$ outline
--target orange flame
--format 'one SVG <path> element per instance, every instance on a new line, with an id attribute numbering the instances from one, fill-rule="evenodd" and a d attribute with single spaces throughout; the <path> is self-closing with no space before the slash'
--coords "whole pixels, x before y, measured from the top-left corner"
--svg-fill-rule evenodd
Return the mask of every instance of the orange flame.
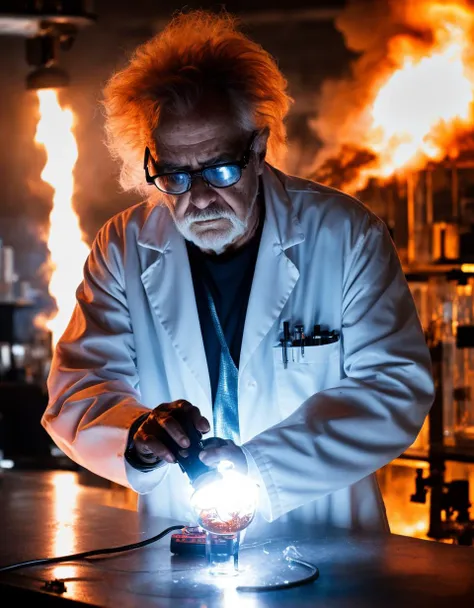
<path id="1" fill-rule="evenodd" d="M 40 177 L 52 186 L 54 191 L 47 244 L 50 253 L 49 270 L 49 293 L 54 298 L 57 311 L 51 319 L 36 319 L 39 324 L 45 324 L 52 334 L 53 347 L 66 328 L 75 305 L 75 291 L 82 277 L 83 264 L 88 253 L 88 247 L 83 240 L 77 215 L 72 206 L 74 187 L 73 171 L 78 155 L 77 145 L 73 131 L 74 119 L 71 110 L 61 108 L 56 90 L 38 90 L 40 117 L 37 127 L 35 142 L 44 146 L 47 154 L 47 160 Z"/>
<path id="2" fill-rule="evenodd" d="M 355 68 L 352 88 L 356 96 L 362 88 L 367 102 L 360 107 L 355 107 L 358 101 L 348 102 L 347 97 L 351 89 L 350 83 L 328 86 L 322 100 L 321 116 L 315 123 L 315 128 L 331 148 L 320 155 L 315 170 L 331 156 L 342 154 L 352 146 L 369 151 L 370 162 L 363 165 L 351 185 L 351 190 L 362 190 L 370 177 L 382 179 L 391 177 L 397 172 L 422 169 L 428 162 L 457 157 L 459 151 L 456 138 L 473 127 L 474 75 L 472 68 L 472 37 L 474 30 L 474 10 L 463 0 L 438 1 L 420 0 L 416 2 L 401 2 L 392 5 L 393 20 L 397 10 L 401 14 L 405 32 L 394 36 L 387 41 L 385 58 L 378 64 L 363 57 L 359 61 L 359 72 Z M 369 63 L 373 66 L 369 81 L 363 82 L 364 67 Z M 340 120 L 342 109 L 330 110 L 329 103 L 346 107 L 342 125 Z M 375 57 L 373 49 L 366 54 Z"/>

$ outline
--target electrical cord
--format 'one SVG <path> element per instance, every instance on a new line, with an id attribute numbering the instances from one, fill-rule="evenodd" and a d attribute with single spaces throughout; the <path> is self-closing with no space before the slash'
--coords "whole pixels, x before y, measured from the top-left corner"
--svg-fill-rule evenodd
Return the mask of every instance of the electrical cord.
<path id="1" fill-rule="evenodd" d="M 311 571 L 308 576 L 296 580 L 273 585 L 251 586 L 237 586 L 235 591 L 242 592 L 256 592 L 280 590 L 292 588 L 313 582 L 319 578 L 319 569 L 314 565 L 308 562 L 298 559 L 290 557 L 286 557 L 287 561 L 297 564 Z"/>
<path id="2" fill-rule="evenodd" d="M 16 563 L 0 567 L 0 572 L 4 572 L 16 570 L 26 567 L 40 565 L 82 560 L 90 557 L 114 554 L 133 550 L 147 546 L 161 539 L 174 530 L 181 530 L 187 526 L 183 525 L 174 525 L 165 529 L 158 534 L 145 540 L 120 546 L 93 550 L 67 555 L 48 558 L 39 558 Z M 237 586 L 235 591 L 242 592 L 255 592 L 281 590 L 295 587 L 310 583 L 316 580 L 319 576 L 319 569 L 311 563 L 298 559 L 290 557 L 286 557 L 287 561 L 297 564 L 309 570 L 310 574 L 308 576 L 289 582 L 273 585 L 251 586 Z"/>
<path id="3" fill-rule="evenodd" d="M 68 555 L 49 558 L 42 558 L 24 561 L 6 566 L 0 568 L 0 572 L 10 571 L 29 566 L 44 564 L 52 564 L 70 561 L 75 561 L 98 555 L 106 555 L 128 551 L 144 547 L 159 540 L 174 530 L 182 530 L 186 525 L 175 525 L 167 528 L 158 534 L 148 539 L 134 543 L 115 547 L 94 550 Z"/>

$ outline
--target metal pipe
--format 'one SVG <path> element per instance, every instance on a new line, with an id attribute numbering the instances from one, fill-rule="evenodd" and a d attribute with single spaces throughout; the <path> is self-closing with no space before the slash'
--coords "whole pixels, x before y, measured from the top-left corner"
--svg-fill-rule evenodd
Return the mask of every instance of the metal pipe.
<path id="1" fill-rule="evenodd" d="M 407 252 L 408 264 L 412 264 L 416 260 L 415 241 L 415 177 L 413 173 L 409 173 L 407 180 L 407 219 L 408 239 Z"/>
<path id="2" fill-rule="evenodd" d="M 451 175 L 452 179 L 451 182 L 452 204 L 452 209 L 453 219 L 456 223 L 459 219 L 459 185 L 458 170 L 456 165 L 453 165 Z"/>
<path id="3" fill-rule="evenodd" d="M 436 389 L 434 401 L 429 413 L 429 452 L 428 457 L 430 468 L 430 472 L 429 476 L 431 489 L 430 496 L 430 505 L 429 528 L 427 535 L 431 538 L 438 540 L 446 537 L 446 532 L 443 525 L 442 519 L 444 476 L 445 467 L 444 456 L 443 417 L 443 391 L 442 380 L 443 346 L 442 342 L 438 342 L 431 350 L 433 366 L 433 373 Z"/>
<path id="4" fill-rule="evenodd" d="M 433 219 L 433 177 L 431 169 L 427 168 L 425 176 L 426 198 L 426 221 L 429 226 L 432 226 L 434 220 Z"/>

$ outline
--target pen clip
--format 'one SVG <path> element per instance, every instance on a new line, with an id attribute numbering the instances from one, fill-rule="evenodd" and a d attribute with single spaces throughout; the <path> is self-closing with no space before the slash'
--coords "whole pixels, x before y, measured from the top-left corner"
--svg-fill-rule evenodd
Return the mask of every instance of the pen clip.
<path id="1" fill-rule="evenodd" d="M 291 343 L 290 334 L 290 325 L 288 321 L 283 321 L 283 338 L 280 340 L 282 348 L 282 357 L 284 369 L 287 369 L 288 361 L 288 343 Z"/>

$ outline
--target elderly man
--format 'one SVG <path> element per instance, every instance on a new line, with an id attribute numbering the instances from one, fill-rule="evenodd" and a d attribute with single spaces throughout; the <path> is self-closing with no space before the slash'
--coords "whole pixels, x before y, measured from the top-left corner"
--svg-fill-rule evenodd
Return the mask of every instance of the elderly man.
<path id="1" fill-rule="evenodd" d="M 275 168 L 285 137 L 284 120 L 290 104 L 285 80 L 269 54 L 237 30 L 232 17 L 199 11 L 176 16 L 162 32 L 138 48 L 123 69 L 112 76 L 105 89 L 106 127 L 111 154 L 120 161 L 122 187 L 140 192 L 147 199 L 111 218 L 97 234 L 77 294 L 77 304 L 68 327 L 56 347 L 48 382 L 49 402 L 42 423 L 58 446 L 82 467 L 139 493 L 139 509 L 187 522 L 190 518 L 190 485 L 163 437 L 171 437 L 185 451 L 189 444 L 182 416 L 205 436 L 225 439 L 224 445 L 210 445 L 199 456 L 211 468 L 224 458 L 258 482 L 261 521 L 309 522 L 370 530 L 389 529 L 375 471 L 401 454 L 415 440 L 432 403 L 434 394 L 429 352 L 396 251 L 383 223 L 358 200 L 317 183 L 286 175 Z"/>

